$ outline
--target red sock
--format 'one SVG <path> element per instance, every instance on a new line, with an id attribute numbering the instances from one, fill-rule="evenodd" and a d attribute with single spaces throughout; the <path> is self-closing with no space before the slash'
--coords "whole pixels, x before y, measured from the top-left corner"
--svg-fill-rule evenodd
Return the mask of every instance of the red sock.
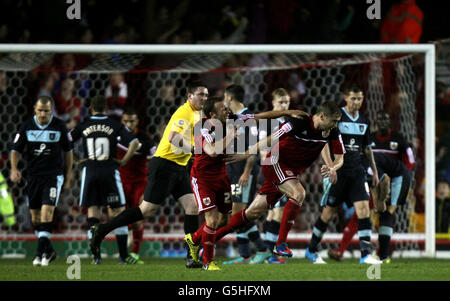
<path id="1" fill-rule="evenodd" d="M 295 223 L 296 218 L 300 211 L 301 207 L 296 201 L 291 198 L 290 197 L 283 211 L 282 219 L 280 225 L 280 229 L 277 242 L 276 245 L 278 245 L 284 242 L 286 242 L 288 234 L 290 230 Z"/>
<path id="2" fill-rule="evenodd" d="M 358 230 L 358 221 L 356 213 L 354 213 L 345 228 L 343 234 L 339 249 L 340 254 L 343 254 L 345 250 L 346 250 L 352 239 Z"/>
<path id="3" fill-rule="evenodd" d="M 202 239 L 203 229 L 206 225 L 206 222 L 204 222 L 199 228 L 192 236 L 192 237 L 194 244 L 198 245 Z"/>
<path id="4" fill-rule="evenodd" d="M 234 230 L 239 228 L 249 222 L 245 214 L 245 209 L 238 212 L 231 217 L 230 220 L 228 224 L 220 228 L 216 231 L 216 242 L 217 242 L 222 238 L 229 233 L 233 232 Z"/>
<path id="5" fill-rule="evenodd" d="M 201 240 L 203 248 L 203 263 L 206 264 L 214 260 L 214 246 L 215 242 L 216 230 L 211 228 L 206 225 L 203 227 L 202 236 L 202 240 Z"/>
<path id="6" fill-rule="evenodd" d="M 141 228 L 137 230 L 133 230 L 133 244 L 132 251 L 130 252 L 134 253 L 139 254 L 139 252 L 142 242 L 144 230 L 145 229 Z"/>

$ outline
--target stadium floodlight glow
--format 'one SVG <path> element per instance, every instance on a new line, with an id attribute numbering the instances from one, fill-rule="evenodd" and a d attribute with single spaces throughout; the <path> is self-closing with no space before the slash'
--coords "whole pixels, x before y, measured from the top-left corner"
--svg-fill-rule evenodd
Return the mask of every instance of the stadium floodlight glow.
<path id="1" fill-rule="evenodd" d="M 371 53 L 404 54 L 408 53 L 423 54 L 425 58 L 425 140 L 425 177 L 426 181 L 425 190 L 425 257 L 435 257 L 435 44 L 351 44 L 341 45 L 337 44 L 321 45 L 203 45 L 102 45 L 92 44 L 88 45 L 66 44 L 0 44 L 0 53 L 108 53 L 153 54 L 214 54 L 227 53 L 231 54 L 248 53 L 320 53 L 324 54 L 349 53 L 366 54 Z"/>

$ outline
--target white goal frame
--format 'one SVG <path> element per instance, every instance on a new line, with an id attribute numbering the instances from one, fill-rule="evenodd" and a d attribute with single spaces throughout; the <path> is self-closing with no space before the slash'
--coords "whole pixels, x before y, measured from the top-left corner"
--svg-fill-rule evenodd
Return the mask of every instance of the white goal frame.
<path id="1" fill-rule="evenodd" d="M 211 54 L 224 53 L 339 53 L 421 53 L 425 55 L 425 176 L 426 180 L 425 197 L 425 257 L 435 257 L 435 173 L 435 44 L 351 44 L 343 45 L 339 44 L 321 45 L 238 45 L 107 45 L 91 44 L 87 45 L 67 44 L 0 44 L 0 53 L 119 53 L 139 53 L 144 54 L 165 53 L 169 54 L 180 53 L 207 53 Z"/>

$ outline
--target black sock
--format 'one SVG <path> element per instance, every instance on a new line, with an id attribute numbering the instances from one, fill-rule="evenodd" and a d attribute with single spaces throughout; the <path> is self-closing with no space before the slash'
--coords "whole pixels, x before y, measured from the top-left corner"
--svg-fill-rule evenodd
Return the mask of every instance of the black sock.
<path id="1" fill-rule="evenodd" d="M 393 233 L 393 229 L 394 217 L 389 211 L 384 211 L 386 212 L 381 213 L 379 217 L 379 251 L 379 255 L 380 259 L 384 259 L 388 258 L 389 254 L 389 250 L 391 237 Z"/>
<path id="2" fill-rule="evenodd" d="M 97 218 L 92 217 L 88 217 L 87 220 L 88 228 L 87 232 L 88 234 L 88 238 L 91 239 L 92 233 L 91 235 L 91 230 L 90 228 L 95 225 L 99 224 L 100 220 Z"/>
<path id="3" fill-rule="evenodd" d="M 241 257 L 246 258 L 252 257 L 251 256 L 249 240 L 247 238 L 241 237 L 238 236 L 237 239 L 238 250 Z M 241 235 L 245 233 L 240 232 Z M 239 231 L 238 234 L 239 236 Z"/>
<path id="4" fill-rule="evenodd" d="M 278 236 L 280 227 L 280 223 L 274 220 L 272 220 L 267 223 L 265 235 L 264 242 L 267 248 L 273 252 L 276 243 L 278 239 Z"/>
<path id="5" fill-rule="evenodd" d="M 108 233 L 117 228 L 123 226 L 127 225 L 132 224 L 144 218 L 141 211 L 139 207 L 133 207 L 125 210 L 105 224 L 100 224 L 98 230 L 99 235 L 103 237 L 105 237 Z"/>
<path id="6" fill-rule="evenodd" d="M 43 253 L 49 254 L 53 252 L 54 250 L 50 240 L 51 235 L 53 227 L 53 223 L 52 222 L 49 222 L 45 223 L 41 223 L 40 230 L 41 234 L 43 232 L 45 232 L 44 236 L 40 237 L 43 239 Z"/>
<path id="7" fill-rule="evenodd" d="M 118 245 L 119 255 L 122 260 L 125 260 L 128 256 L 128 250 L 127 245 L 128 235 L 117 235 L 116 233 L 116 237 L 117 245 Z"/>
<path id="8" fill-rule="evenodd" d="M 191 233 L 192 234 L 196 232 L 198 230 L 199 226 L 199 220 L 198 215 L 185 215 L 184 218 L 184 228 L 185 234 Z"/>
<path id="9" fill-rule="evenodd" d="M 266 233 L 268 230 L 268 226 L 271 221 L 269 221 L 265 220 L 262 226 L 263 228 L 263 233 Z"/>
<path id="10" fill-rule="evenodd" d="M 371 223 L 370 218 L 365 218 L 361 219 L 358 219 L 358 232 L 360 243 L 360 245 L 361 257 L 365 257 L 367 255 L 371 252 L 371 245 L 370 241 L 371 237 Z"/>
<path id="11" fill-rule="evenodd" d="M 268 249 L 261 238 L 259 231 L 256 225 L 252 222 L 253 225 L 247 232 L 248 239 L 255 244 L 256 247 L 259 252 L 264 252 Z"/>
<path id="12" fill-rule="evenodd" d="M 193 234 L 194 233 L 198 230 L 199 226 L 199 220 L 198 215 L 189 215 L 185 214 L 184 219 L 184 230 L 185 234 L 189 234 L 189 233 Z M 185 242 L 185 248 L 186 250 L 189 250 L 189 248 Z M 190 258 L 190 252 L 188 251 L 187 254 L 187 258 Z"/>
<path id="13" fill-rule="evenodd" d="M 41 224 L 39 223 L 35 223 L 37 224 L 33 224 L 33 227 L 35 231 L 36 235 L 38 238 L 38 242 L 35 255 L 37 257 L 42 257 L 43 251 L 43 243 L 39 238 L 40 226 Z"/>
<path id="14" fill-rule="evenodd" d="M 326 223 L 319 217 L 316 222 L 313 229 L 313 233 L 312 237 L 308 246 L 309 251 L 313 253 L 317 252 L 318 250 L 318 245 L 320 242 L 323 236 L 326 231 L 328 224 Z"/>
<path id="15" fill-rule="evenodd" d="M 46 245 L 46 241 L 44 237 L 39 237 L 38 242 L 37 250 L 36 252 L 36 256 L 42 257 L 45 252 L 44 252 Z"/>

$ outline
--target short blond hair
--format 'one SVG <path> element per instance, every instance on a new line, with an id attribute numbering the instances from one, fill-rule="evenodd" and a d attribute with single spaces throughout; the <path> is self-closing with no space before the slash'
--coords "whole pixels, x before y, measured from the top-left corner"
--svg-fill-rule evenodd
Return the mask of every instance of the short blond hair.
<path id="1" fill-rule="evenodd" d="M 287 90 L 283 88 L 278 88 L 272 92 L 272 96 L 274 100 L 277 97 L 289 96 L 289 94 Z"/>

